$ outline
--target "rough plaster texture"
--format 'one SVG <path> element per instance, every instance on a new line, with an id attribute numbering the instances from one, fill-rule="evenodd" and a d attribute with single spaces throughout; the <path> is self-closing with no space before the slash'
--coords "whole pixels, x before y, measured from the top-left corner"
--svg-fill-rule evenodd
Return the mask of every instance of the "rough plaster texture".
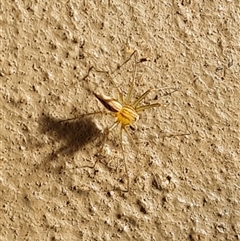
<path id="1" fill-rule="evenodd" d="M 0 70 L 1 126 L 0 191 L 0 240 L 173 240 L 240 240 L 240 150 L 239 146 L 240 80 L 240 9 L 238 0 L 187 1 L 84 1 L 80 0 L 58 1 L 4 1 L 0 2 Z M 178 91 L 170 95 L 165 95 L 168 90 L 160 90 L 149 95 L 145 103 L 161 102 L 168 107 L 152 109 L 142 113 L 134 131 L 130 130 L 133 142 L 124 136 L 123 144 L 130 180 L 130 191 L 125 193 L 116 189 L 126 188 L 127 178 L 123 168 L 122 155 L 119 143 L 119 132 L 116 128 L 110 135 L 101 155 L 96 156 L 99 152 L 103 129 L 111 124 L 113 120 L 101 115 L 60 123 L 59 121 L 86 113 L 105 109 L 92 95 L 92 91 L 116 97 L 116 90 L 108 75 L 92 71 L 87 78 L 83 78 L 91 66 L 111 72 L 128 57 L 130 50 L 137 50 L 138 58 L 147 58 L 148 61 L 138 64 L 134 97 L 138 96 L 149 88 L 179 87 Z M 135 62 L 133 58 L 113 74 L 114 81 L 121 91 L 126 94 Z M 92 169 L 80 167 L 86 165 L 92 165 L 97 159 L 101 161 Z M 183 136 L 170 136 L 188 132 L 192 134 Z M 183 116 L 187 124 L 187 131 Z"/>

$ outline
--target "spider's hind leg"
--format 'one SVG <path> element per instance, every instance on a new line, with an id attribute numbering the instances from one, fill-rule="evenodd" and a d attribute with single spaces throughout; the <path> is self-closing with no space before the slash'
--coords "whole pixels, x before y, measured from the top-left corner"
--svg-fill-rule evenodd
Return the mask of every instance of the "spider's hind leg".
<path id="1" fill-rule="evenodd" d="M 97 159 L 94 164 L 93 166 L 87 166 L 89 165 L 83 166 L 80 167 L 83 168 L 94 168 L 98 162 L 99 162 L 102 157 L 103 147 L 104 149 L 105 144 L 110 133 L 118 124 L 117 120 L 113 125 L 107 128 L 103 131 L 103 137 L 101 141 L 100 140 L 101 144 L 101 145 L 99 150 L 97 154 L 95 154 L 95 155 Z"/>
<path id="2" fill-rule="evenodd" d="M 73 121 L 78 119 L 85 118 L 89 116 L 91 116 L 99 114 L 108 114 L 108 112 L 104 111 L 98 111 L 94 112 L 83 114 L 79 116 L 75 117 L 62 120 L 59 121 L 59 123 L 64 122 Z"/>
<path id="3" fill-rule="evenodd" d="M 121 126 L 120 133 L 120 143 L 122 154 L 124 165 L 125 172 L 127 177 L 127 190 L 122 190 L 120 191 L 127 192 L 130 190 L 130 180 L 127 166 L 125 156 L 123 145 L 123 130 L 126 131 L 125 127 L 123 126 Z"/>

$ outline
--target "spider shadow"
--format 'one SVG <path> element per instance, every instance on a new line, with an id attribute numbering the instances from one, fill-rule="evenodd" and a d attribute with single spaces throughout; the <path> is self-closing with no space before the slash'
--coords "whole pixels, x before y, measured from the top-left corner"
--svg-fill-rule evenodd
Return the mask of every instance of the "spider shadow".
<path id="1" fill-rule="evenodd" d="M 88 117 L 83 117 L 76 119 L 70 121 L 66 120 L 57 119 L 53 117 L 44 114 L 39 120 L 40 132 L 45 135 L 49 136 L 50 141 L 55 145 L 56 142 L 58 146 L 60 142 L 60 147 L 57 148 L 50 153 L 49 153 L 46 162 L 55 160 L 59 158 L 59 156 L 64 156 L 73 157 L 76 152 L 83 148 L 89 143 L 100 137 L 102 133 L 97 127 L 93 121 Z"/>

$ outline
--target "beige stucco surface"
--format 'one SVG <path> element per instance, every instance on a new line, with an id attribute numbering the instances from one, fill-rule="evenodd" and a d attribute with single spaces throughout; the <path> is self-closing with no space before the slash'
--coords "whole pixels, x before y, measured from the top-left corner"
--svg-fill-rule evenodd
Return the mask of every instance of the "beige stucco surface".
<path id="1" fill-rule="evenodd" d="M 195 240 L 240 240 L 240 148 L 239 144 L 240 84 L 240 12 L 239 1 L 101 1 L 9 1 L 3 0 L 0 4 L 0 86 L 1 120 L 0 187 L 0 240 Z M 100 154 L 102 131 L 115 120 L 101 115 L 91 116 L 68 122 L 58 122 L 82 114 L 105 109 L 91 91 L 117 97 L 116 88 L 108 75 L 94 71 L 86 75 L 90 66 L 112 73 L 136 49 L 138 60 L 143 57 L 147 60 L 137 65 L 136 83 L 133 98 L 137 97 L 150 88 L 159 89 L 146 97 L 145 104 L 160 102 L 163 106 L 142 112 L 134 130 L 129 130 L 133 140 L 124 135 L 123 143 L 131 189 L 127 192 L 119 191 L 127 187 L 127 178 L 124 169 L 118 129 L 114 129 Z M 136 61 L 134 57 L 121 68 L 111 74 L 117 86 L 126 95 Z M 96 160 L 100 160 L 94 168 L 81 168 L 87 165 L 93 165 Z M 170 89 L 160 89 L 168 87 L 180 89 L 169 95 Z"/>

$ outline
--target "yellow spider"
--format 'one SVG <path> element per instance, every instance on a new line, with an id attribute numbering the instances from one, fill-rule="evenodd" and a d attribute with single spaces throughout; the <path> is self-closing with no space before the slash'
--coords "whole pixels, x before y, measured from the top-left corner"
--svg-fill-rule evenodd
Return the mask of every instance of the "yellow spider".
<path id="1" fill-rule="evenodd" d="M 131 126 L 139 119 L 139 113 L 147 109 L 161 106 L 160 102 L 146 105 L 141 105 L 141 103 L 148 94 L 152 91 L 157 89 L 152 88 L 143 93 L 138 99 L 133 102 L 131 100 L 135 83 L 136 65 L 135 68 L 133 78 L 129 89 L 127 95 L 124 100 L 123 95 L 115 85 L 112 79 L 112 82 L 117 89 L 119 93 L 119 101 L 106 95 L 97 94 L 93 92 L 94 96 L 100 101 L 109 112 L 106 113 L 115 115 L 115 121 L 110 127 L 105 130 L 103 142 L 100 153 L 101 152 L 108 134 L 116 127 L 120 124 L 120 142 L 124 163 L 125 169 L 128 179 L 128 189 L 123 191 L 129 191 L 129 187 L 130 183 L 129 178 L 128 171 L 125 158 L 123 146 L 123 129 L 129 137 L 131 137 L 126 127 Z M 94 69 L 98 72 L 109 73 L 105 71 L 101 71 L 97 70 L 93 67 L 90 67 L 87 74 L 83 79 L 84 79 L 88 76 L 90 71 Z M 104 113 L 107 111 L 99 111 L 97 112 L 89 113 L 82 116 L 86 116 Z M 131 59 L 131 58 L 136 52 L 135 50 L 126 61 L 120 66 L 118 66 L 118 69 Z M 145 59 L 141 59 L 139 62 L 147 61 Z M 94 165 L 90 168 L 92 168 L 97 164 L 97 160 Z M 70 120 L 77 119 L 76 118 L 69 119 L 66 121 Z M 172 93 L 178 90 L 175 89 Z M 83 167 L 89 167 L 88 165 Z M 180 135 L 185 135 L 184 133 Z"/>

